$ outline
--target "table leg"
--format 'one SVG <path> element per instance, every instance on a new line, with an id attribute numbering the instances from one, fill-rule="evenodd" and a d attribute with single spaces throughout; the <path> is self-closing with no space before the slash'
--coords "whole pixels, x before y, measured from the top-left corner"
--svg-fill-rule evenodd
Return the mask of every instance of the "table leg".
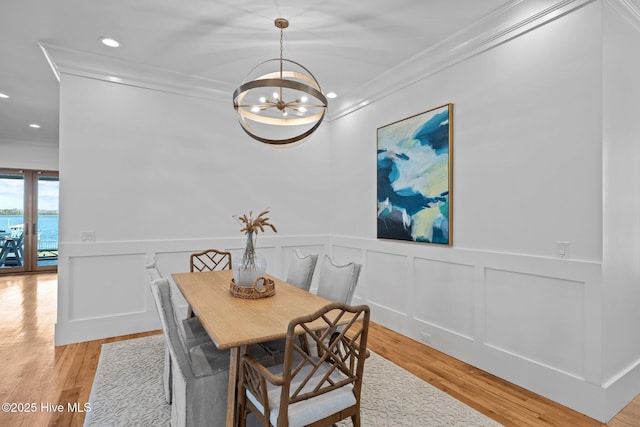
<path id="1" fill-rule="evenodd" d="M 230 349 L 230 361 L 229 374 L 228 395 L 228 399 L 226 419 L 226 427 L 234 427 L 238 425 L 237 391 L 237 387 L 239 368 L 240 355 L 243 348 L 235 347 Z"/>

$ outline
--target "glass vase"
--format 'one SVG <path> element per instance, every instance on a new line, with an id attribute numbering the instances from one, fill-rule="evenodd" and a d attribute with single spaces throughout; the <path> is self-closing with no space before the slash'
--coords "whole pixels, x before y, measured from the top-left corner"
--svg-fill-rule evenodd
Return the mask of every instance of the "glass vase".
<path id="1" fill-rule="evenodd" d="M 263 276 L 266 272 L 266 259 L 260 255 L 255 250 L 255 237 L 253 233 L 247 233 L 246 245 L 242 256 L 235 258 L 232 264 L 233 273 L 235 285 L 249 287 L 254 286 L 255 280 L 259 277 Z"/>

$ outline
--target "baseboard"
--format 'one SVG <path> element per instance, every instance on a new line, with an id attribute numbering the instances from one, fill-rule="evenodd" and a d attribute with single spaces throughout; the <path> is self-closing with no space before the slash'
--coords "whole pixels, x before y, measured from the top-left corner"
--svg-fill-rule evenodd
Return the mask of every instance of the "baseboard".
<path id="1" fill-rule="evenodd" d="M 631 367 L 608 382 L 604 385 L 606 392 L 605 417 L 607 422 L 618 413 L 632 400 L 640 394 L 640 358 Z"/>
<path id="2" fill-rule="evenodd" d="M 62 322 L 57 322 L 55 326 L 55 345 L 58 346 L 119 336 L 145 332 L 160 329 L 161 326 L 156 312 L 147 312 L 143 313 L 134 313 Z"/>

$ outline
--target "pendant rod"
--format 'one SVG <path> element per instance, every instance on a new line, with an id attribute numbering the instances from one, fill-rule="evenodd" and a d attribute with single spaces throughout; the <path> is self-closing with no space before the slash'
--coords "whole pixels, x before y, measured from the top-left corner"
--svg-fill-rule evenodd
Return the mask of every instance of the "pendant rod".
<path id="1" fill-rule="evenodd" d="M 288 28 L 289 22 L 284 18 L 277 18 L 274 23 L 276 27 L 280 29 L 280 80 L 284 79 L 283 78 L 283 38 L 284 28 Z M 279 98 L 278 107 L 283 113 L 286 106 L 284 102 L 283 95 L 283 88 L 280 84 L 279 91 Z"/>

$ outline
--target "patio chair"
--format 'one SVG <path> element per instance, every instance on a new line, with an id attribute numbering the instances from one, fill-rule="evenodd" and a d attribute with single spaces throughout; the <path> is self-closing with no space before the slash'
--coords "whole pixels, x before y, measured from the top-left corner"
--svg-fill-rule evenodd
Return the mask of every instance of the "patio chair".
<path id="1" fill-rule="evenodd" d="M 21 233 L 18 237 L 14 238 L 9 237 L 5 239 L 0 250 L 0 266 L 23 266 L 23 245 L 24 233 Z"/>

